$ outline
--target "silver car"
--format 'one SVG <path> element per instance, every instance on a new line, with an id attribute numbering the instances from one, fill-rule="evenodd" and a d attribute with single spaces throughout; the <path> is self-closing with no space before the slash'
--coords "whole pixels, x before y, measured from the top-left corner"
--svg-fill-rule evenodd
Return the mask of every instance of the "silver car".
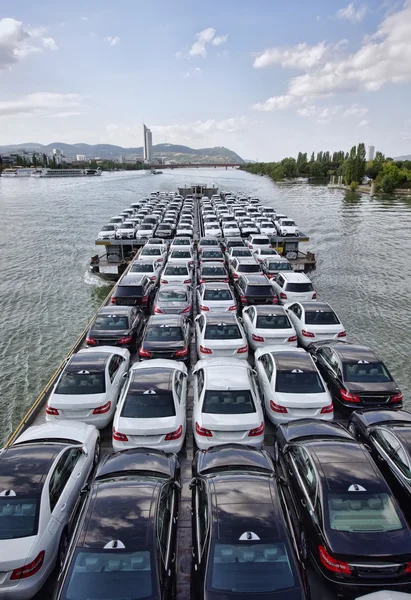
<path id="1" fill-rule="evenodd" d="M 153 310 L 154 314 L 191 314 L 192 310 L 192 291 L 191 287 L 183 284 L 173 283 L 169 283 L 161 286 L 156 295 L 154 302 L 154 306 Z"/>
<path id="2" fill-rule="evenodd" d="M 237 302 L 233 291 L 228 283 L 206 283 L 202 284 L 197 287 L 197 297 L 199 310 L 200 314 L 205 314 L 209 312 L 220 313 L 233 312 L 237 310 Z"/>
<path id="3" fill-rule="evenodd" d="M 198 277 L 199 284 L 203 283 L 216 281 L 225 282 L 229 283 L 229 275 L 225 265 L 220 262 L 211 262 L 206 261 L 199 266 Z"/>
<path id="4" fill-rule="evenodd" d="M 196 317 L 195 322 L 197 353 L 200 360 L 209 358 L 228 357 L 243 359 L 248 359 L 248 345 L 245 333 L 235 313 L 231 314 L 228 313 L 223 315 L 213 313 L 209 314 L 201 314 Z"/>

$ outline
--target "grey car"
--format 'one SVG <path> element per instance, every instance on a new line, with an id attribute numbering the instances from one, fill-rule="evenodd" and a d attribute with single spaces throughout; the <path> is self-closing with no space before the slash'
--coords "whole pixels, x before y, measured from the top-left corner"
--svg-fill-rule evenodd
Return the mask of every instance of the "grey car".
<path id="1" fill-rule="evenodd" d="M 233 312 L 237 310 L 237 303 L 235 295 L 232 289 L 228 283 L 213 282 L 215 283 L 203 283 L 197 287 L 197 296 L 199 313 L 204 314 L 210 312 L 224 313 L 225 312 Z"/>
<path id="2" fill-rule="evenodd" d="M 226 266 L 220 262 L 216 262 L 206 261 L 199 266 L 198 277 L 199 284 L 209 282 L 229 282 L 229 275 Z"/>
<path id="3" fill-rule="evenodd" d="M 183 284 L 172 283 L 168 284 L 162 285 L 158 291 L 155 298 L 153 310 L 154 314 L 183 314 L 189 316 L 192 311 L 192 304 L 193 300 L 191 287 Z"/>

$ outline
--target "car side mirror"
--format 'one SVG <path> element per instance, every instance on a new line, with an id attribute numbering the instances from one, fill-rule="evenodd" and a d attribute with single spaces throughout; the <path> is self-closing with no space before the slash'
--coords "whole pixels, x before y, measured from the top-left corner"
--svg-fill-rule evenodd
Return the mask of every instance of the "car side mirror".
<path id="1" fill-rule="evenodd" d="M 189 484 L 189 489 L 191 490 L 193 489 L 199 485 L 199 479 L 197 477 L 193 477 Z"/>
<path id="2" fill-rule="evenodd" d="M 123 374 L 122 376 L 125 380 L 128 376 L 128 372 L 127 372 Z"/>
<path id="3" fill-rule="evenodd" d="M 312 359 L 315 363 L 317 363 L 318 359 L 316 355 L 311 355 Z"/>
<path id="4" fill-rule="evenodd" d="M 89 454 L 88 448 L 86 446 L 82 446 L 82 453 L 87 457 Z"/>
<path id="5" fill-rule="evenodd" d="M 81 488 L 80 493 L 82 495 L 84 495 L 88 493 L 90 488 L 90 485 L 88 484 L 86 484 Z"/>

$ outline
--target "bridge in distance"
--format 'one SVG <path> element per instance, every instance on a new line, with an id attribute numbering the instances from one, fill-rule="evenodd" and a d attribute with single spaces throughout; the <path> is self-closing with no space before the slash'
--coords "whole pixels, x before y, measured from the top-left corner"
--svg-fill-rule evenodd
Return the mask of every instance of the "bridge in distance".
<path id="1" fill-rule="evenodd" d="M 224 169 L 233 168 L 238 168 L 242 166 L 241 164 L 226 163 L 185 163 L 183 164 L 150 164 L 150 168 L 155 169 L 165 169 L 188 168 L 226 168 Z"/>

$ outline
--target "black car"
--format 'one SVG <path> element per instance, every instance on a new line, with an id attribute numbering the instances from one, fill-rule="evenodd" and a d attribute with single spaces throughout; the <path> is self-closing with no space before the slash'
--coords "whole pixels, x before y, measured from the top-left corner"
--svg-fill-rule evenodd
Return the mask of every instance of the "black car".
<path id="1" fill-rule="evenodd" d="M 174 597 L 176 582 L 175 564 L 176 548 L 176 534 L 179 499 L 179 464 L 176 455 L 167 455 L 160 451 L 139 448 L 127 450 L 108 455 L 102 461 L 92 482 L 83 491 L 85 499 L 63 568 L 59 575 L 54 600 L 88 600 L 92 598 L 115 600 L 134 598 L 165 600 Z"/>
<path id="2" fill-rule="evenodd" d="M 114 290 L 111 299 L 111 304 L 117 305 L 140 306 L 150 311 L 155 292 L 155 283 L 150 280 L 150 278 L 145 275 L 137 274 L 127 274 L 121 278 Z"/>
<path id="3" fill-rule="evenodd" d="M 156 231 L 156 235 L 160 238 L 162 238 L 169 239 L 173 237 L 174 230 L 171 225 L 172 224 L 166 223 L 160 223 L 157 227 Z"/>
<path id="4" fill-rule="evenodd" d="M 411 525 L 411 414 L 403 410 L 396 411 L 387 409 L 377 410 L 370 410 L 354 412 L 350 416 L 348 427 L 353 436 L 364 444 L 369 451 L 384 475 L 397 498 Z"/>
<path id="5" fill-rule="evenodd" d="M 229 444 L 196 453 L 193 465 L 193 479 L 190 485 L 192 492 L 192 519 L 193 557 L 191 582 L 193 600 L 302 600 L 307 598 L 305 572 L 299 556 L 281 489 L 276 482 L 271 458 L 266 451 L 237 444 Z"/>
<path id="6" fill-rule="evenodd" d="M 155 358 L 176 359 L 185 361 L 189 361 L 190 327 L 190 321 L 183 315 L 154 315 L 150 317 L 145 328 L 139 352 L 140 360 Z"/>
<path id="7" fill-rule="evenodd" d="M 116 307 L 110 306 L 104 306 L 98 313 L 94 321 L 87 334 L 86 341 L 86 345 L 91 346 L 108 345 L 125 347 L 135 351 L 144 323 L 144 316 L 141 310 L 136 307 L 130 306 L 120 306 Z"/>
<path id="8" fill-rule="evenodd" d="M 238 300 L 241 311 L 246 306 L 264 304 L 278 304 L 278 299 L 271 284 L 266 276 L 260 275 L 241 275 L 238 280 L 234 280 L 234 287 Z"/>
<path id="9" fill-rule="evenodd" d="M 299 533 L 300 551 L 303 559 L 310 557 L 317 571 L 336 593 L 359 595 L 382 589 L 409 590 L 411 585 L 411 537 L 406 519 L 382 474 L 362 444 L 358 443 L 342 425 L 313 419 L 303 419 L 279 425 L 276 431 L 275 455 L 278 476 L 290 495 L 294 518 L 302 526 Z"/>
<path id="10" fill-rule="evenodd" d="M 316 361 L 320 371 L 327 383 L 334 400 L 338 402 L 342 407 L 351 409 L 368 408 L 376 408 L 386 406 L 390 408 L 401 408 L 403 397 L 401 392 L 384 363 L 369 347 L 351 344 L 341 341 L 334 340 L 330 341 L 312 343 L 307 348 Z"/>

